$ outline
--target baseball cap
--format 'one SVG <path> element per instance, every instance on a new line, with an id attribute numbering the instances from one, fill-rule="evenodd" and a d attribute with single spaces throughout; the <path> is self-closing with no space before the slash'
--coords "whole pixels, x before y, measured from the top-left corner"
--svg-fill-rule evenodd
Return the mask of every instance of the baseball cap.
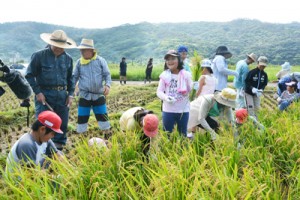
<path id="1" fill-rule="evenodd" d="M 203 59 L 201 62 L 201 67 L 204 67 L 202 68 L 207 67 L 211 67 L 211 61 L 208 59 Z"/>
<path id="2" fill-rule="evenodd" d="M 177 50 L 179 54 L 180 53 L 183 52 L 188 52 L 188 47 L 184 46 L 185 45 L 180 45 Z"/>
<path id="3" fill-rule="evenodd" d="M 169 56 L 179 57 L 179 55 L 177 51 L 175 50 L 170 50 L 165 54 L 164 59 L 167 59 L 168 55 Z"/>
<path id="4" fill-rule="evenodd" d="M 267 66 L 268 62 L 268 58 L 264 56 L 260 56 L 258 59 L 258 65 L 265 66 Z"/>
<path id="5" fill-rule="evenodd" d="M 153 114 L 147 114 L 143 119 L 143 130 L 146 136 L 151 137 L 155 137 L 158 132 L 158 127 L 159 121 L 157 116 Z"/>
<path id="6" fill-rule="evenodd" d="M 51 111 L 42 111 L 38 116 L 38 121 L 39 121 L 45 126 L 49 128 L 55 132 L 58 133 L 63 134 L 63 132 L 60 128 L 62 121 L 60 117 L 55 113 Z"/>
<path id="7" fill-rule="evenodd" d="M 296 86 L 297 83 L 294 81 L 290 81 L 292 82 L 285 83 L 285 85 L 290 86 Z"/>
<path id="8" fill-rule="evenodd" d="M 248 114 L 247 109 L 242 108 L 237 110 L 236 111 L 236 121 L 238 124 L 242 124 L 247 121 Z"/>

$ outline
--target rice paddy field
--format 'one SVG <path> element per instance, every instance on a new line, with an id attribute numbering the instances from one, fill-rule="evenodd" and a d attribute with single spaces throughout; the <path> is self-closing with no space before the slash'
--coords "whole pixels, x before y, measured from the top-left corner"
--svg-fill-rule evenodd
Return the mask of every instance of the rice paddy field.
<path id="1" fill-rule="evenodd" d="M 111 148 L 107 149 L 87 146 L 87 141 L 92 137 L 103 137 L 98 128 L 94 116 L 90 117 L 88 133 L 82 134 L 76 134 L 77 107 L 75 100 L 70 110 L 69 128 L 67 145 L 64 151 L 66 159 L 62 161 L 52 161 L 50 169 L 44 170 L 36 168 L 27 169 L 17 174 L 22 179 L 17 182 L 4 178 L 3 173 L 6 157 L 12 145 L 22 134 L 31 130 L 26 124 L 27 109 L 19 106 L 20 102 L 14 95 L 7 86 L 3 84 L 6 93 L 1 97 L 0 106 L 0 199 L 173 199 L 300 199 L 300 151 L 299 147 L 300 135 L 300 118 L 299 103 L 293 103 L 287 112 L 279 112 L 276 105 L 276 101 L 272 98 L 275 88 L 268 86 L 262 98 L 262 108 L 258 116 L 259 120 L 265 127 L 265 131 L 259 131 L 249 122 L 243 125 L 240 137 L 244 141 L 242 147 L 238 148 L 233 138 L 234 128 L 226 124 L 222 124 L 219 140 L 212 144 L 209 137 L 201 131 L 197 132 L 193 140 L 186 139 L 175 133 L 169 139 L 161 127 L 158 136 L 151 141 L 151 148 L 147 159 L 143 154 L 139 137 L 139 133 L 129 132 L 125 134 L 120 132 L 118 122 L 122 113 L 129 108 L 136 106 L 142 106 L 153 111 L 161 118 L 161 102 L 156 96 L 157 83 L 133 85 L 121 85 L 117 83 L 113 83 L 110 94 L 107 98 L 107 103 L 110 121 L 114 131 L 114 135 L 110 140 Z M 30 115 L 30 125 L 34 120 L 34 106 L 31 100 Z"/>
<path id="2" fill-rule="evenodd" d="M 128 80 L 134 80 L 143 81 L 145 77 L 145 73 L 146 65 L 145 66 L 135 63 L 127 63 L 127 76 Z M 271 65 L 270 63 L 265 69 L 265 70 L 268 74 L 268 76 L 269 80 L 273 81 L 277 81 L 276 74 L 277 72 L 281 70 L 281 66 L 275 65 Z M 162 72 L 164 67 L 164 63 L 154 63 L 154 65 L 152 75 L 152 79 L 157 81 L 159 78 L 160 73 Z M 118 80 L 119 78 L 119 64 L 110 64 L 109 66 L 111 73 L 112 79 Z M 300 66 L 292 66 L 292 72 L 300 72 Z M 229 69 L 235 70 L 236 65 L 229 65 Z M 248 67 L 251 69 L 257 67 L 256 64 L 252 64 Z M 228 79 L 229 81 L 233 81 L 233 76 L 229 76 Z M 192 64 L 191 69 L 195 68 L 197 64 Z M 194 63 L 194 58 L 195 57 L 191 58 L 191 63 Z"/>

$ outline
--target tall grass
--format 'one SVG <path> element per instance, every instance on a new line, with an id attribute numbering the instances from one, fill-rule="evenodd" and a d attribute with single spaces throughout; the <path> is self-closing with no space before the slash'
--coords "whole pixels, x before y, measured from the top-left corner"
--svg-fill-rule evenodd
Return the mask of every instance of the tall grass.
<path id="1" fill-rule="evenodd" d="M 10 180 L 2 180 L 1 195 L 0 199 L 298 199 L 300 195 L 299 186 L 300 171 L 299 166 L 300 151 L 298 147 L 300 139 L 298 127 L 300 126 L 299 120 L 300 114 L 297 108 L 300 104 L 295 102 L 288 112 L 272 111 L 262 109 L 258 117 L 266 128 L 266 132 L 259 132 L 250 122 L 245 124 L 240 137 L 245 141 L 243 146 L 239 151 L 236 147 L 233 138 L 233 128 L 222 128 L 220 135 L 220 139 L 212 145 L 209 137 L 201 133 L 197 133 L 193 141 L 183 138 L 177 133 L 172 134 L 170 140 L 161 129 L 159 135 L 153 142 L 148 161 L 143 156 L 138 132 L 117 133 L 112 137 L 112 149 L 100 149 L 96 147 L 88 147 L 85 136 L 79 137 L 74 149 L 69 154 L 68 159 L 63 162 L 53 161 L 51 165 L 51 172 L 37 169 L 28 169 L 17 175 L 23 179 L 17 184 Z M 160 110 L 158 99 L 150 107 Z"/>

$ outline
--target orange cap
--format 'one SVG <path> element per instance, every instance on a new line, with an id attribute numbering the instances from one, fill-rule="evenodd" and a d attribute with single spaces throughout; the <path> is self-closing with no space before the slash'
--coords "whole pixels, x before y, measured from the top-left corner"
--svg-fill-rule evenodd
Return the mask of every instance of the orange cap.
<path id="1" fill-rule="evenodd" d="M 248 114 L 247 109 L 241 108 L 243 109 L 240 109 L 236 110 L 236 121 L 238 124 L 242 124 L 247 121 Z"/>
<path id="2" fill-rule="evenodd" d="M 158 133 L 158 129 L 159 121 L 157 116 L 153 114 L 148 114 L 144 117 L 143 122 L 143 130 L 146 136 L 147 135 L 149 137 L 154 137 Z"/>

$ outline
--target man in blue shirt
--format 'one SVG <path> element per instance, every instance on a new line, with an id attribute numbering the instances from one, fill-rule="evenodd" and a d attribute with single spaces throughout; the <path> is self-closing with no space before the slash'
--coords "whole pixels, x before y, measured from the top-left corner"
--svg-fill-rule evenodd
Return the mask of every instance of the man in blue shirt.
<path id="1" fill-rule="evenodd" d="M 255 54 L 254 53 L 250 53 L 252 54 L 247 55 L 247 58 L 243 60 L 238 61 L 238 62 L 236 65 L 236 72 L 238 73 L 238 77 L 234 77 L 234 86 L 237 90 L 237 100 L 236 98 L 237 105 L 237 109 L 240 108 L 246 108 L 244 93 L 245 85 L 245 80 L 249 71 L 249 65 L 255 62 L 256 62 L 257 58 Z"/>
<path id="2" fill-rule="evenodd" d="M 45 49 L 35 52 L 32 56 L 27 71 L 26 78 L 35 93 L 35 109 L 36 117 L 44 110 L 52 110 L 58 114 L 62 120 L 61 128 L 64 134 L 56 134 L 53 141 L 58 149 L 61 150 L 66 143 L 67 137 L 67 131 L 69 112 L 69 108 L 71 104 L 75 87 L 74 81 L 72 77 L 73 63 L 72 57 L 63 50 L 66 48 L 75 48 L 76 44 L 72 39 L 68 38 L 65 32 L 61 30 L 57 30 L 52 33 L 44 33 L 40 35 L 41 39 L 45 41 L 48 45 Z"/>

